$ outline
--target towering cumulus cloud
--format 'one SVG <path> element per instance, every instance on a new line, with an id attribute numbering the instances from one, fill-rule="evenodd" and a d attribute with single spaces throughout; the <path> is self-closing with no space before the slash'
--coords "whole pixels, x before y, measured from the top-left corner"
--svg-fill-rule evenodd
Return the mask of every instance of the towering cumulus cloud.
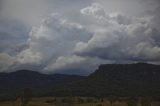
<path id="1" fill-rule="evenodd" d="M 160 17 L 158 13 L 158 8 L 160 8 L 160 3 L 156 0 L 151 1 L 137 0 L 133 1 L 121 0 L 121 2 L 114 0 L 93 0 L 77 2 L 70 0 L 67 2 L 63 1 L 59 2 L 56 0 L 51 1 L 47 0 L 45 3 L 41 0 L 40 4 L 44 7 L 45 12 L 38 12 L 33 18 L 33 20 L 29 18 L 29 20 L 23 17 L 16 16 L 10 17 L 19 20 L 17 26 L 14 22 L 13 27 L 9 27 L 7 22 L 0 26 L 0 41 L 4 38 L 3 42 L 0 42 L 0 71 L 6 71 L 20 69 L 24 68 L 35 69 L 42 72 L 47 73 L 56 73 L 79 74 L 85 75 L 90 73 L 96 69 L 100 64 L 107 63 L 120 63 L 143 62 L 148 62 L 153 63 L 160 64 L 160 29 L 159 25 L 160 21 Z M 11 38 L 14 39 L 18 38 L 14 43 L 14 47 L 12 44 L 4 42 L 4 40 L 10 42 Z M 10 10 L 6 10 L 2 12 L 3 16 L 7 17 L 9 13 L 5 12 Z M 61 8 L 59 7 L 64 4 L 68 5 Z M 51 6 L 52 3 L 56 3 L 58 6 L 55 5 Z M 40 11 L 37 8 L 32 10 Z M 21 29 L 22 30 L 17 30 L 13 28 Z M 137 12 L 137 8 L 141 10 Z M 39 16 L 43 14 L 42 18 Z M 65 11 L 61 11 L 62 8 Z M 6 20 L 4 17 L 2 20 Z M 7 31 L 4 29 L 8 28 Z M 73 6 L 69 5 L 73 4 Z M 33 12 L 32 14 L 37 12 Z M 8 31 L 9 33 L 5 33 Z"/>
<path id="2" fill-rule="evenodd" d="M 75 48 L 75 53 L 79 55 L 84 56 L 98 57 L 103 59 L 107 59 L 123 61 L 159 61 L 160 59 L 160 54 L 159 56 L 160 50 L 160 46 L 157 40 L 157 39 L 160 35 L 159 31 L 156 26 L 152 26 L 154 22 L 153 20 L 154 16 L 152 17 L 147 17 L 143 18 L 133 17 L 128 16 L 121 13 L 115 13 L 107 15 L 108 14 L 97 14 L 98 12 L 96 11 L 103 11 L 102 8 L 97 7 L 94 3 L 92 6 L 85 8 L 81 10 L 82 15 L 84 15 L 93 19 L 95 23 L 99 25 L 95 25 L 96 27 L 90 30 L 91 31 L 93 32 L 93 36 L 87 43 L 83 42 L 78 42 Z M 90 27 L 94 26 L 93 24 Z"/>

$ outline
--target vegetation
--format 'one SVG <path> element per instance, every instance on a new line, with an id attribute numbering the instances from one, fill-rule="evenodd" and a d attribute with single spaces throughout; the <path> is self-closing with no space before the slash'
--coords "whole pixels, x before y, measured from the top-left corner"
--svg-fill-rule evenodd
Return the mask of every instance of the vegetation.
<path id="1" fill-rule="evenodd" d="M 68 75 L 54 74 L 56 75 L 46 75 L 39 73 L 31 71 L 24 70 L 16 72 L 3 74 L 0 74 L 1 79 L 0 80 L 1 85 L 0 88 L 0 99 L 4 99 L 5 98 L 7 99 L 12 98 L 12 95 L 20 92 L 22 88 L 28 87 L 33 88 L 33 95 L 38 96 L 89 96 L 98 98 L 103 97 L 109 97 L 114 95 L 116 97 L 150 97 L 160 99 L 160 65 L 155 65 L 142 63 L 139 63 L 135 64 L 112 64 L 102 65 L 93 73 L 88 76 L 84 77 L 80 76 Z M 14 80 L 9 80 L 12 79 Z"/>
<path id="2" fill-rule="evenodd" d="M 32 98 L 32 101 L 30 101 L 26 104 L 24 105 L 27 106 L 160 106 L 160 101 L 151 101 L 151 99 L 147 98 L 139 98 L 141 99 L 135 98 L 130 98 L 132 97 L 126 98 L 118 98 L 111 103 L 113 104 L 110 104 L 110 102 L 109 98 L 103 98 L 103 102 L 99 99 L 98 99 L 91 97 L 40 97 L 38 98 Z M 15 102 L 18 102 L 13 105 L 11 101 L 3 101 L 5 102 L 0 102 L 0 106 L 22 106 L 22 104 L 17 101 Z M 121 99 L 121 101 L 118 101 L 118 99 Z M 80 99 L 80 103 L 79 101 Z"/>
<path id="3" fill-rule="evenodd" d="M 0 75 L 1 77 L 0 81 L 2 85 L 0 88 L 0 106 L 160 106 L 160 66 L 156 65 L 146 64 L 132 64 L 124 65 L 116 64 L 114 65 L 101 65 L 95 72 L 90 75 L 86 77 L 75 76 L 57 75 L 44 75 L 39 73 L 24 71 L 17 72 L 10 74 L 4 74 Z M 26 87 L 31 87 L 24 89 L 22 93 L 15 96 L 10 96 L 21 92 L 19 91 Z M 15 78 L 15 80 L 10 81 L 10 78 Z M 70 82 L 74 80 L 76 82 Z M 60 83 L 62 85 L 56 85 Z M 12 86 L 13 88 L 8 87 Z"/>
<path id="4" fill-rule="evenodd" d="M 138 102 L 137 104 L 138 100 L 135 98 L 128 98 L 127 102 L 126 100 L 128 106 L 138 106 Z"/>
<path id="5" fill-rule="evenodd" d="M 22 106 L 27 106 L 27 105 L 32 99 L 32 90 L 30 88 L 26 88 L 26 90 L 25 88 L 21 96 L 21 98 Z"/>
<path id="6" fill-rule="evenodd" d="M 147 98 L 142 98 L 141 101 L 140 101 L 142 106 L 151 106 L 151 101 L 152 103 L 151 99 Z"/>

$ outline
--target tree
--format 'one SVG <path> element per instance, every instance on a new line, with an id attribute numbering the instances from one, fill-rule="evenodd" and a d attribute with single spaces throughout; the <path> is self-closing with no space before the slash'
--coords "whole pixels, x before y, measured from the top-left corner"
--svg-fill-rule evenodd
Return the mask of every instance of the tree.
<path id="1" fill-rule="evenodd" d="M 62 99 L 61 102 L 55 102 L 55 105 L 58 106 L 74 106 L 74 101 L 73 97 L 66 97 Z"/>
<path id="2" fill-rule="evenodd" d="M 140 100 L 142 106 L 151 106 L 151 101 L 152 103 L 151 99 L 147 98 L 141 98 L 141 102 Z"/>
<path id="3" fill-rule="evenodd" d="M 22 106 L 26 106 L 29 102 L 30 101 L 32 100 L 32 89 L 28 88 L 25 88 L 22 93 L 21 98 Z"/>
<path id="4" fill-rule="evenodd" d="M 86 101 L 89 103 L 91 103 L 95 101 L 91 98 L 87 98 Z"/>
<path id="5" fill-rule="evenodd" d="M 135 98 L 128 98 L 127 103 L 128 106 L 137 106 L 137 101 L 139 101 Z"/>
<path id="6" fill-rule="evenodd" d="M 111 106 L 113 106 L 113 103 L 118 99 L 114 96 L 110 96 L 108 99 L 110 103 Z"/>
<path id="7" fill-rule="evenodd" d="M 102 104 L 98 104 L 95 106 L 102 106 Z"/>
<path id="8" fill-rule="evenodd" d="M 82 104 L 83 102 L 84 104 L 84 100 L 81 98 L 77 98 L 78 103 Z"/>

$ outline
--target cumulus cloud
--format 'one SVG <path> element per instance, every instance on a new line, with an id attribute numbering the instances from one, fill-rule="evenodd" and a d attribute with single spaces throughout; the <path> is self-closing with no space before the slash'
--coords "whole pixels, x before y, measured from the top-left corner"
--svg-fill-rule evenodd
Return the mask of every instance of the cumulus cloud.
<path id="1" fill-rule="evenodd" d="M 102 19 L 101 18 L 105 17 L 105 12 L 102 6 L 103 5 L 101 5 L 97 3 L 93 3 L 92 6 L 87 7 L 80 10 L 81 13 L 85 15 L 92 16 L 96 18 Z"/>
<path id="2" fill-rule="evenodd" d="M 21 52 L 20 53 L 19 55 L 18 53 L 18 57 L 17 57 L 19 62 L 22 64 L 40 64 L 41 58 L 41 57 L 40 53 L 36 52 L 38 53 L 33 53 L 30 49 L 26 49 Z"/>
<path id="3" fill-rule="evenodd" d="M 107 64 L 112 63 L 114 62 L 109 60 L 104 60 L 97 58 L 83 57 L 75 55 L 70 55 L 72 56 L 62 56 L 58 57 L 55 63 L 52 63 L 50 64 L 46 67 L 45 67 L 44 71 L 49 70 L 52 72 L 54 70 L 55 73 L 67 73 L 65 74 L 69 73 L 76 74 L 86 75 L 92 72 L 96 69 L 98 68 L 96 67 L 100 64 L 109 63 Z"/>
<path id="4" fill-rule="evenodd" d="M 159 37 L 160 33 L 158 31 L 156 35 L 155 36 L 154 27 L 149 26 L 151 25 L 149 24 L 153 22 L 152 21 L 148 19 L 135 17 L 130 17 L 126 15 L 122 14 L 118 13 L 120 14 L 111 14 L 108 16 L 110 17 L 105 19 L 107 25 L 102 24 L 100 27 L 96 27 L 96 29 L 92 30 L 94 34 L 92 38 L 86 43 L 82 42 L 77 43 L 76 47 L 75 48 L 75 53 L 81 56 L 87 56 L 98 57 L 104 59 L 108 59 L 126 61 L 130 60 L 137 61 L 159 61 L 160 59 L 160 54 L 159 56 L 160 50 L 160 46 L 154 41 L 156 40 L 154 36 Z M 97 18 L 97 14 L 93 16 Z M 94 8 L 94 5 L 90 6 Z M 96 22 L 99 19 L 95 19 Z M 107 24 L 110 23 L 109 26 Z"/>
<path id="5" fill-rule="evenodd" d="M 42 72 L 47 73 L 58 73 L 77 74 L 81 74 L 85 75 L 90 73 L 94 71 L 100 64 L 107 63 L 116 63 L 140 62 L 160 63 L 160 31 L 159 22 L 160 24 L 159 15 L 157 9 L 160 7 L 157 0 L 149 1 L 137 0 L 133 1 L 125 0 L 116 1 L 112 0 L 93 0 L 83 1 L 85 0 L 78 1 L 68 0 L 67 2 L 64 0 L 61 1 L 57 0 L 49 1 L 51 0 L 42 1 L 33 0 L 25 1 L 26 6 L 23 7 L 23 2 L 20 0 L 14 0 L 14 4 L 12 0 L 6 0 L 6 4 L 5 8 L 2 13 L 5 17 L 9 16 L 13 19 L 20 20 L 18 21 L 0 21 L 4 25 L 0 25 L 0 57 L 2 58 L 0 61 L 0 69 L 4 70 L 5 66 L 10 68 L 11 67 L 17 69 L 26 68 L 33 69 L 37 69 Z M 22 4 L 17 7 L 18 11 L 16 11 L 15 7 L 16 3 Z M 36 2 L 38 6 L 33 6 Z M 31 5 L 31 9 L 26 5 Z M 13 45 L 9 44 L 13 42 Z M 7 5 L 9 8 L 7 9 Z M 5 18 L 2 20 L 6 20 Z M 25 10 L 26 12 L 22 11 Z"/>
<path id="6" fill-rule="evenodd" d="M 155 28 L 151 27 L 150 22 L 151 24 L 152 18 L 148 17 L 149 18 L 136 17 L 128 16 L 124 14 L 120 13 L 116 13 L 106 14 L 103 8 L 100 4 L 94 3 L 92 5 L 81 9 L 80 11 L 81 15 L 87 19 L 88 23 L 79 23 L 73 22 L 69 20 L 61 18 L 61 15 L 53 14 L 45 19 L 39 27 L 34 28 L 30 34 L 30 38 L 29 40 L 30 44 L 30 48 L 29 48 L 32 52 L 36 52 L 41 54 L 42 60 L 46 62 L 46 67 L 44 67 L 44 70 L 52 70 L 52 72 L 66 72 L 63 70 L 70 70 L 68 72 L 73 70 L 77 70 L 76 74 L 80 70 L 89 70 L 88 66 L 93 67 L 89 69 L 95 69 L 94 65 L 96 66 L 99 64 L 104 63 L 104 60 L 108 61 L 111 60 L 115 62 L 117 61 L 122 62 L 133 61 L 144 61 L 148 62 L 153 61 L 159 61 L 160 57 L 160 48 L 155 39 L 159 36 L 158 28 L 155 35 Z M 93 65 L 96 60 L 97 63 Z M 95 60 L 93 63 L 92 60 Z"/>
<path id="7" fill-rule="evenodd" d="M 27 37 L 28 39 L 28 34 L 29 30 L 24 24 L 20 22 L 15 19 L 13 19 L 5 17 L 1 16 L 3 17 L 0 17 L 0 52 L 6 52 L 10 54 L 11 52 L 14 53 L 17 51 L 14 49 L 20 48 L 26 44 L 26 42 L 25 44 Z"/>
<path id="8" fill-rule="evenodd" d="M 6 53 L 0 53 L 0 72 L 7 71 L 11 71 L 6 69 L 10 69 L 8 68 L 10 67 L 14 64 L 16 59 L 15 58 L 11 56 Z"/>
<path id="9" fill-rule="evenodd" d="M 42 24 L 38 27 L 34 27 L 30 33 L 29 39 L 28 40 L 29 44 L 29 48 L 28 49 L 21 52 L 18 56 L 21 63 L 27 63 L 31 62 L 32 64 L 35 63 L 43 63 L 47 65 L 51 63 L 54 63 L 59 56 L 63 56 L 70 55 L 73 53 L 73 49 L 76 43 L 80 41 L 86 42 L 87 41 L 92 37 L 92 34 L 84 29 L 82 25 L 81 24 L 72 22 L 66 19 L 60 18 L 62 17 L 57 14 L 53 14 L 43 20 Z"/>

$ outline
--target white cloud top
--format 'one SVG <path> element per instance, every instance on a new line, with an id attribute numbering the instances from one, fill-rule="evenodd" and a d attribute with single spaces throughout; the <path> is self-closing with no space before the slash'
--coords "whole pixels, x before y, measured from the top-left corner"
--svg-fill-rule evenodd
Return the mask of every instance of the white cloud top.
<path id="1" fill-rule="evenodd" d="M 14 36 L 10 37 L 12 34 L 5 33 L 4 24 L 6 29 L 8 23 L 3 23 L 3 26 L 0 26 L 0 38 L 4 38 L 10 40 L 15 37 L 18 38 L 16 43 L 23 46 L 16 46 L 13 48 L 20 48 L 14 51 L 9 45 L 7 49 L 0 45 L 0 51 L 4 51 L 0 55 L 1 58 L 0 63 L 0 67 L 1 71 L 6 71 L 12 68 L 12 70 L 16 69 L 20 69 L 27 66 L 32 69 L 33 68 L 38 67 L 39 71 L 46 73 L 58 73 L 81 74 L 88 74 L 94 71 L 100 64 L 107 63 L 118 63 L 139 62 L 143 62 L 160 63 L 160 28 L 158 23 L 160 23 L 160 17 L 156 9 L 160 7 L 157 3 L 157 0 L 149 1 L 145 2 L 141 0 L 136 0 L 132 5 L 139 3 L 141 10 L 142 11 L 135 11 L 126 5 L 131 5 L 132 3 L 129 1 L 122 0 L 121 4 L 125 5 L 128 11 L 124 11 L 124 9 L 119 6 L 116 1 L 112 1 L 108 0 L 106 1 L 102 0 L 98 1 L 97 0 L 85 2 L 86 1 L 77 2 L 73 2 L 70 0 L 67 2 L 63 1 L 59 2 L 55 0 L 51 2 L 41 0 L 40 4 L 49 6 L 44 9 L 48 14 L 41 17 L 39 15 L 44 13 L 34 14 L 37 20 L 36 24 L 29 24 L 29 27 L 27 23 L 36 20 L 29 18 L 30 21 L 24 19 L 20 21 L 20 13 L 17 14 L 18 18 L 13 17 L 18 20 L 27 26 L 28 34 L 24 31 L 13 32 Z M 53 7 L 49 4 L 53 2 L 60 6 L 63 4 L 72 5 L 68 3 L 70 3 L 76 4 L 73 6 L 64 6 L 65 10 L 61 12 L 60 7 Z M 145 8 L 150 2 L 153 5 L 147 7 L 151 7 L 155 6 L 155 8 Z M 3 12 L 3 17 L 6 16 L 8 9 Z M 8 34 L 9 37 L 5 38 L 4 36 Z M 117 9 L 119 7 L 119 11 L 112 11 Z M 20 34 L 26 37 L 19 37 Z M 14 24 L 17 28 L 21 27 Z M 21 44 L 24 39 L 25 43 Z M 30 11 L 32 12 L 27 12 L 33 14 L 34 12 Z M 13 30 L 9 26 L 9 30 Z M 15 35 L 19 33 L 18 37 Z M 3 45 L 5 43 L 0 43 Z M 8 0 L 10 4 L 11 2 Z M 131 14 L 133 11 L 133 15 Z"/>

